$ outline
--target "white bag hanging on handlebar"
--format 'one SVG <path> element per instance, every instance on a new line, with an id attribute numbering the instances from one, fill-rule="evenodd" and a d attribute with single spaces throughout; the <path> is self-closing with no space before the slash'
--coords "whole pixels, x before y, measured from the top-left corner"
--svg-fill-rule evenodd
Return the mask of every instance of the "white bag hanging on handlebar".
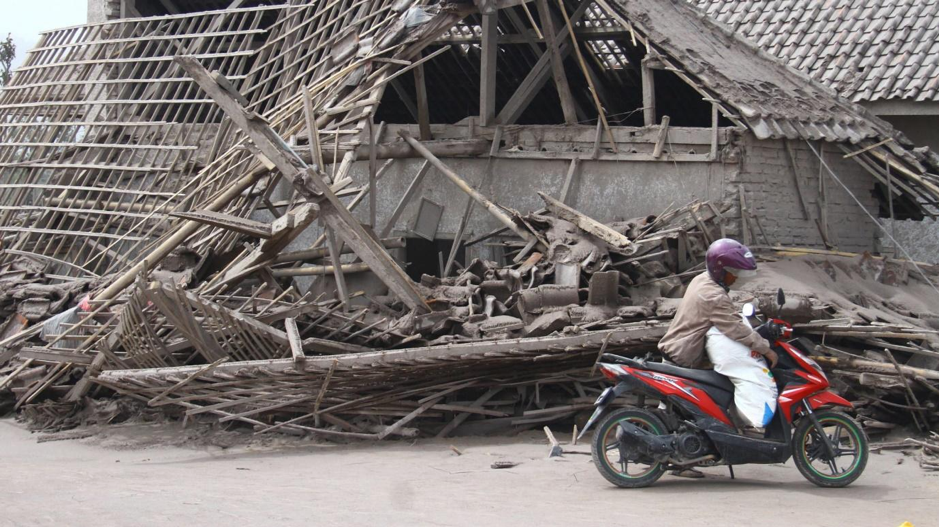
<path id="1" fill-rule="evenodd" d="M 729 378 L 735 386 L 734 401 L 738 414 L 747 420 L 754 427 L 766 427 L 776 412 L 778 391 L 772 374 L 768 368 L 766 361 L 759 353 L 750 350 L 747 346 L 727 337 L 713 326 L 707 333 L 706 348 L 709 360 L 714 366 L 715 371 Z"/>

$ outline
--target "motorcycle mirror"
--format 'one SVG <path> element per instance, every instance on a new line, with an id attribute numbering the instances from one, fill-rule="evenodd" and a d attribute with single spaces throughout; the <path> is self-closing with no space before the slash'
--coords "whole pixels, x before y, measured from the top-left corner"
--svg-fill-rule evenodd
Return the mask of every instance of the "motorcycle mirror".
<path id="1" fill-rule="evenodd" d="M 748 303 L 743 305 L 741 313 L 744 317 L 749 318 L 755 315 L 755 308 L 752 303 Z"/>
<path id="2" fill-rule="evenodd" d="M 782 307 L 786 302 L 785 294 L 782 288 L 779 288 L 777 292 L 776 302 L 778 306 Z"/>

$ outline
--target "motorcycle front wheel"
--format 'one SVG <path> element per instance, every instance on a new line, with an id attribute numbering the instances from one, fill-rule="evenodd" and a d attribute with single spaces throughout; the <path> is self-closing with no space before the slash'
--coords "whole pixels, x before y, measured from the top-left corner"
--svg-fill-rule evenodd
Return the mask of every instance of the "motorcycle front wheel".
<path id="1" fill-rule="evenodd" d="M 615 485 L 626 488 L 638 488 L 650 486 L 664 474 L 665 468 L 663 464 L 651 459 L 644 459 L 635 452 L 631 452 L 620 444 L 616 437 L 618 424 L 625 421 L 656 435 L 667 434 L 665 426 L 658 417 L 647 411 L 636 409 L 620 409 L 610 413 L 600 422 L 595 431 L 592 442 L 592 454 L 594 463 L 603 477 Z"/>
<path id="2" fill-rule="evenodd" d="M 865 469 L 869 455 L 868 441 L 866 435 L 859 425 L 849 416 L 840 412 L 827 410 L 816 412 L 815 416 L 832 445 L 834 450 L 834 456 L 830 455 L 822 437 L 810 419 L 804 418 L 799 422 L 792 440 L 793 458 L 798 469 L 805 478 L 820 487 L 844 487 L 855 481 Z"/>

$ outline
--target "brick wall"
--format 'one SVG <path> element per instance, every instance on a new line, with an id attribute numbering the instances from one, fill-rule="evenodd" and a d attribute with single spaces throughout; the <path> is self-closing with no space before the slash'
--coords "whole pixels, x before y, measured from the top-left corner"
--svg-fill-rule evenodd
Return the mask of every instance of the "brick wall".
<path id="1" fill-rule="evenodd" d="M 738 171 L 725 182 L 725 196 L 737 202 L 738 186 L 743 185 L 750 211 L 760 217 L 763 227 L 771 241 L 789 245 L 824 248 L 824 243 L 815 222 L 820 215 L 818 206 L 820 161 L 804 141 L 790 142 L 795 156 L 803 193 L 808 206 L 808 220 L 803 214 L 791 171 L 791 167 L 784 143 L 780 140 L 761 141 L 745 133 L 739 142 L 742 162 Z M 840 250 L 855 252 L 874 249 L 878 229 L 859 205 L 855 202 L 838 182 L 825 171 L 823 180 L 826 186 L 829 241 Z M 822 153 L 826 163 L 839 178 L 872 214 L 877 215 L 877 204 L 872 195 L 875 179 L 854 161 L 843 159 L 843 155 L 836 145 L 825 144 Z M 813 143 L 817 152 L 821 144 Z"/>

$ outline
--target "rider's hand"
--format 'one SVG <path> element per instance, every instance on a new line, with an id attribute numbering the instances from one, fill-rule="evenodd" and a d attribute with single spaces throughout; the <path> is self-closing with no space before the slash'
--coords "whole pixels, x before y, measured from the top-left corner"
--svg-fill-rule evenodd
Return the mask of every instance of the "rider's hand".
<path id="1" fill-rule="evenodd" d="M 770 363 L 770 367 L 773 368 L 777 365 L 778 359 L 778 355 L 774 351 L 770 350 L 763 354 L 764 358 Z"/>

